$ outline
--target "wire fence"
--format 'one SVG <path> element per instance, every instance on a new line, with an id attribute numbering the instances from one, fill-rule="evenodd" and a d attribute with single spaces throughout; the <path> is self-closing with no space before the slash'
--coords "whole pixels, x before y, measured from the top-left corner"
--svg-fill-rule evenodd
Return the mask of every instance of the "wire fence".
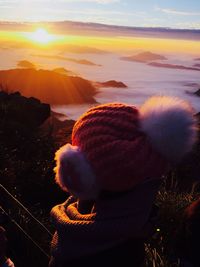
<path id="1" fill-rule="evenodd" d="M 7 234 L 9 242 L 9 247 L 11 256 L 15 262 L 16 267 L 23 267 L 27 266 L 31 267 L 35 266 L 42 267 L 48 266 L 50 250 L 50 243 L 52 238 L 52 234 L 50 230 L 38 219 L 14 196 L 0 183 L 0 206 L 1 220 L 0 224 L 4 226 L 7 231 Z"/>

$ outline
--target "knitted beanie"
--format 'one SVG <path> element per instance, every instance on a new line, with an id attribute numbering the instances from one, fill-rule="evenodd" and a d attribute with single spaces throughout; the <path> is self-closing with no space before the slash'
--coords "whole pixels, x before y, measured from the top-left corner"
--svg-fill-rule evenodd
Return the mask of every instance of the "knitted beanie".
<path id="1" fill-rule="evenodd" d="M 56 153 L 56 158 L 57 165 L 55 169 L 56 175 L 56 182 L 65 190 L 82 199 L 88 199 L 97 197 L 100 191 L 104 190 L 113 191 L 123 191 L 130 190 L 136 185 L 146 179 L 153 178 L 159 178 L 168 168 L 170 163 L 177 163 L 185 154 L 191 150 L 196 138 L 196 127 L 191 106 L 186 102 L 179 99 L 164 96 L 160 97 L 156 96 L 149 99 L 139 108 L 121 103 L 111 103 L 97 106 L 88 110 L 85 114 L 83 114 L 75 124 L 72 134 L 72 145 L 68 144 L 60 148 Z"/>

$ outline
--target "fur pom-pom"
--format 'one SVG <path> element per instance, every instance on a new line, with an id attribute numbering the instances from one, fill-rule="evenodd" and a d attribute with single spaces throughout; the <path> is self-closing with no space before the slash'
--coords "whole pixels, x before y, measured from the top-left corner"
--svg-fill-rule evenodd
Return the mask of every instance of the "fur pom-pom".
<path id="1" fill-rule="evenodd" d="M 166 158 L 169 162 L 176 163 L 181 160 L 182 157 L 192 149 L 192 147 L 196 140 L 197 136 L 197 128 L 195 120 L 193 114 L 193 110 L 191 106 L 185 101 L 176 98 L 164 96 L 155 96 L 157 97 L 152 97 L 143 104 L 140 109 L 140 120 L 142 132 L 143 130 L 149 138 L 152 145 L 160 154 Z"/>
<path id="2" fill-rule="evenodd" d="M 96 178 L 93 172 L 91 167 L 83 154 L 77 146 L 73 146 L 70 144 L 66 144 L 57 151 L 55 155 L 56 165 L 54 169 L 56 175 L 55 179 L 56 181 L 62 189 L 69 192 L 76 197 L 80 199 L 90 199 L 95 198 L 98 194 L 99 189 L 97 183 Z"/>

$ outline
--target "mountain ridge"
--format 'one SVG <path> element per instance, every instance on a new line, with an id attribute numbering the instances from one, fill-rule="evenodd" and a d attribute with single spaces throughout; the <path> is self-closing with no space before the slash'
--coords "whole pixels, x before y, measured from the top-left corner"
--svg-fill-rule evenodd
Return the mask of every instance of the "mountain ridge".
<path id="1" fill-rule="evenodd" d="M 49 28 L 49 30 L 56 30 L 60 33 L 67 32 L 68 34 L 75 33 L 79 33 L 80 35 L 84 35 L 88 33 L 95 32 L 101 35 L 105 35 L 106 32 L 110 36 L 118 36 L 119 32 L 126 36 L 145 36 L 150 38 L 152 37 L 161 38 L 165 37 L 175 39 L 185 39 L 200 40 L 200 29 L 171 28 L 167 27 L 143 27 L 131 26 L 115 25 L 99 23 L 64 20 L 65 21 L 60 21 L 50 22 L 46 21 L 36 22 L 18 22 L 0 21 L 0 28 L 7 30 L 11 29 L 15 31 L 23 30 L 27 30 L 31 27 L 39 27 L 43 26 Z"/>
<path id="2" fill-rule="evenodd" d="M 76 104 L 91 103 L 96 103 L 94 96 L 96 93 L 96 88 L 87 80 L 78 76 L 72 76 L 55 72 L 55 71 L 39 69 L 40 70 L 32 69 L 12 69 L 8 70 L 0 70 L 0 84 L 3 89 L 4 87 L 6 91 L 10 93 L 18 91 L 25 97 L 34 97 L 45 103 L 56 105 Z"/>

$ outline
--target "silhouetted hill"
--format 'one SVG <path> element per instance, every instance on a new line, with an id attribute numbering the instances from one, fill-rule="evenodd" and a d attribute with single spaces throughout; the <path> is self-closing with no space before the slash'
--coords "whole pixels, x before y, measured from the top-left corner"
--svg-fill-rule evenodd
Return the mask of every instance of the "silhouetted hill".
<path id="1" fill-rule="evenodd" d="M 94 96 L 96 92 L 95 88 L 89 81 L 79 77 L 63 75 L 54 71 L 45 70 L 25 69 L 13 69 L 9 70 L 0 70 L 0 85 L 4 88 L 9 92 L 13 92 L 18 91 L 24 96 L 29 97 L 33 97 L 37 98 L 43 102 L 50 104 L 68 104 L 95 103 Z"/>
<path id="2" fill-rule="evenodd" d="M 200 89 L 199 89 L 195 92 L 194 93 L 195 95 L 200 96 Z M 198 118 L 200 118 L 200 113 L 198 113 Z"/>
<path id="3" fill-rule="evenodd" d="M 125 57 L 121 57 L 122 60 L 130 61 L 143 62 L 148 62 L 154 60 L 166 60 L 167 58 L 161 55 L 149 52 L 144 52 L 140 53 L 136 55 Z"/>
<path id="4" fill-rule="evenodd" d="M 193 87 L 191 88 L 196 88 L 200 86 L 200 84 L 195 82 L 187 82 L 183 84 L 185 85 L 183 86 Z"/>
<path id="5" fill-rule="evenodd" d="M 147 64 L 154 67 L 158 67 L 167 68 L 174 69 L 189 70 L 193 70 L 200 71 L 200 69 L 198 68 L 193 67 L 189 67 L 181 65 L 171 64 L 167 64 L 156 62 L 152 62 Z"/>
<path id="6" fill-rule="evenodd" d="M 109 81 L 103 82 L 99 82 L 95 83 L 97 86 L 102 87 L 110 87 L 123 88 L 127 88 L 127 85 L 120 81 L 110 80 Z"/>
<path id="7" fill-rule="evenodd" d="M 56 72 L 60 74 L 71 76 L 77 76 L 75 73 L 67 69 L 62 67 L 59 67 L 52 70 L 52 71 Z"/>
<path id="8" fill-rule="evenodd" d="M 200 63 L 196 63 L 198 64 L 194 64 L 193 66 L 199 68 L 200 68 Z"/>
<path id="9" fill-rule="evenodd" d="M 96 64 L 88 60 L 83 59 L 77 60 L 73 59 L 75 60 L 69 59 L 68 60 L 81 64 L 85 65 L 98 66 L 102 66 L 100 64 Z"/>
<path id="10" fill-rule="evenodd" d="M 49 134 L 51 135 L 53 139 L 56 146 L 61 146 L 67 143 L 67 142 L 71 142 L 71 135 L 73 127 L 75 123 L 75 121 L 70 119 L 61 120 L 57 118 L 62 116 L 61 115 L 63 114 L 59 114 L 55 112 L 51 111 L 51 113 L 50 115 L 40 128 L 41 132 L 46 135 Z"/>
<path id="11" fill-rule="evenodd" d="M 18 62 L 17 65 L 19 67 L 24 68 L 28 68 L 35 69 L 36 68 L 35 64 L 34 64 L 31 62 L 26 60 L 22 60 Z"/>
<path id="12" fill-rule="evenodd" d="M 26 128 L 30 130 L 31 130 L 40 126 L 50 115 L 50 105 L 42 103 L 37 99 L 32 97 L 28 98 L 21 96 L 19 92 L 9 94 L 3 91 L 0 91 L 0 112 L 1 124 L 4 124 L 5 127 L 11 123 L 13 123 L 13 127 L 14 127 L 14 123 L 18 130 L 21 128 Z"/>
<path id="13" fill-rule="evenodd" d="M 59 55 L 45 55 L 40 54 L 36 55 L 33 55 L 41 58 L 56 59 L 61 60 L 74 62 L 74 63 L 86 65 L 96 66 L 100 66 L 102 65 L 96 64 L 88 60 L 84 59 L 77 59 L 66 57 Z"/>

